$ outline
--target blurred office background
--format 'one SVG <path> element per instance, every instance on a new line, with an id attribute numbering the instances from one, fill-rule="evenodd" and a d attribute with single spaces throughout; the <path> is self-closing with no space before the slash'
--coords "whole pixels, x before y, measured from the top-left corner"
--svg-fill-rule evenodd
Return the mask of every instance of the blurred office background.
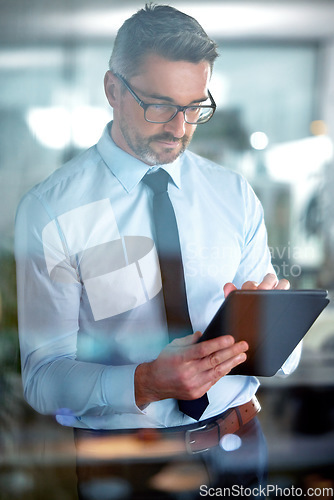
<path id="1" fill-rule="evenodd" d="M 208 125 L 198 128 L 191 149 L 245 175 L 263 203 L 274 265 L 279 276 L 288 278 L 296 288 L 327 288 L 332 294 L 334 283 L 334 0 L 303 1 L 295 0 L 185 2 L 174 0 L 172 5 L 197 18 L 211 36 L 219 42 L 220 52 L 210 89 L 218 105 L 217 113 Z M 0 0 L 0 380 L 0 499 L 75 499 L 73 480 L 74 459 L 70 452 L 54 453 L 53 443 L 71 440 L 71 434 L 58 426 L 51 417 L 40 417 L 22 399 L 16 317 L 15 276 L 13 254 L 13 229 L 16 207 L 23 194 L 77 153 L 95 143 L 112 114 L 104 97 L 103 80 L 116 31 L 123 21 L 144 4 L 136 0 L 56 0 Z M 306 336 L 301 364 L 292 376 L 284 380 L 274 378 L 263 380 L 260 396 L 263 408 L 261 420 L 268 439 L 270 482 L 279 486 L 334 487 L 334 307 L 330 305 Z M 173 480 L 173 488 L 185 495 L 184 487 Z M 168 481 L 160 487 L 168 490 Z"/>

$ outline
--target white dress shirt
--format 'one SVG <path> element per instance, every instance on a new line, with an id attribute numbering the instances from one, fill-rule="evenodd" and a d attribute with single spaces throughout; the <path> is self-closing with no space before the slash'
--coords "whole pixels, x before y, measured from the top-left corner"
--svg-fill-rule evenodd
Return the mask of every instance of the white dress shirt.
<path id="1" fill-rule="evenodd" d="M 17 213 L 15 248 L 17 264 L 19 327 L 24 393 L 31 406 L 41 413 L 54 414 L 62 425 L 99 429 L 175 426 L 194 422 L 178 410 L 177 402 L 172 399 L 151 403 L 142 412 L 136 405 L 134 395 L 134 374 L 137 364 L 155 359 L 168 341 L 160 274 L 151 215 L 152 192 L 141 180 L 150 167 L 117 147 L 111 138 L 109 123 L 97 145 L 72 160 L 30 191 L 21 202 Z M 223 285 L 231 280 L 238 288 L 247 280 L 261 281 L 266 273 L 273 272 L 261 204 L 245 179 L 236 173 L 187 151 L 173 163 L 161 166 L 170 173 L 169 194 L 175 211 L 179 229 L 190 317 L 194 331 L 204 330 L 223 301 Z M 249 400 L 260 385 L 255 377 L 224 376 L 208 393 L 210 403 L 202 417 L 208 418 Z M 284 366 L 285 373 L 294 368 L 299 358 L 298 352 Z"/>

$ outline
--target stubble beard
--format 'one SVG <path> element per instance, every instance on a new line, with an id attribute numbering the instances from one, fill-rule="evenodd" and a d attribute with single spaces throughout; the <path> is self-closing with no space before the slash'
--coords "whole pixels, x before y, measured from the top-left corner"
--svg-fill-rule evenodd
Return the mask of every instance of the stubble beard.
<path id="1" fill-rule="evenodd" d="M 156 134 L 145 139 L 135 132 L 130 136 L 127 124 L 121 122 L 120 129 L 127 144 L 136 157 L 145 163 L 152 166 L 166 164 L 174 162 L 186 149 L 189 145 L 192 138 L 186 135 L 179 139 L 174 137 L 172 134 L 168 133 Z M 164 152 L 160 153 L 155 152 L 150 145 L 151 143 L 157 141 L 175 142 L 180 143 L 181 147 L 175 151 L 174 148 L 170 148 L 166 147 Z"/>

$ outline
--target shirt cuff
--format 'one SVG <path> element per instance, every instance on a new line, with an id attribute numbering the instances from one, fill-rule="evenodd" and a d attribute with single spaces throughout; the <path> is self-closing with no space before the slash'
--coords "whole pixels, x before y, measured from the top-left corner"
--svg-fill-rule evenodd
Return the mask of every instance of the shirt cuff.
<path id="1" fill-rule="evenodd" d="M 145 414 L 137 406 L 135 401 L 134 380 L 135 371 L 138 365 L 124 365 L 122 366 L 110 366 L 105 369 L 102 379 L 102 387 L 105 404 L 111 408 L 115 413 L 126 413 Z"/>
<path id="2" fill-rule="evenodd" d="M 302 352 L 302 341 L 301 341 L 294 350 L 277 373 L 277 375 L 283 377 L 287 376 L 291 374 L 295 371 L 299 364 Z"/>

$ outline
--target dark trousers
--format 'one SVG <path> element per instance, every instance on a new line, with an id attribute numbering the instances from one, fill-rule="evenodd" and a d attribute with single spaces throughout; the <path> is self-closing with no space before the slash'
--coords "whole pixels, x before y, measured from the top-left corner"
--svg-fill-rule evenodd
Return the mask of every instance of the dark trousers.
<path id="1" fill-rule="evenodd" d="M 82 462 L 77 458 L 78 495 L 80 500 L 96 500 L 129 499 L 133 500 L 166 499 L 195 500 L 206 496 L 210 498 L 226 496 L 246 496 L 250 498 L 257 496 L 265 485 L 267 472 L 267 448 L 265 439 L 258 419 L 254 418 L 251 422 L 243 426 L 236 434 L 224 436 L 219 445 L 201 453 L 169 459 L 142 460 L 136 461 L 124 460 L 120 463 L 114 462 L 96 462 L 92 463 Z M 81 431 L 75 431 L 76 442 L 80 439 Z M 92 431 L 98 435 L 100 431 Z"/>

